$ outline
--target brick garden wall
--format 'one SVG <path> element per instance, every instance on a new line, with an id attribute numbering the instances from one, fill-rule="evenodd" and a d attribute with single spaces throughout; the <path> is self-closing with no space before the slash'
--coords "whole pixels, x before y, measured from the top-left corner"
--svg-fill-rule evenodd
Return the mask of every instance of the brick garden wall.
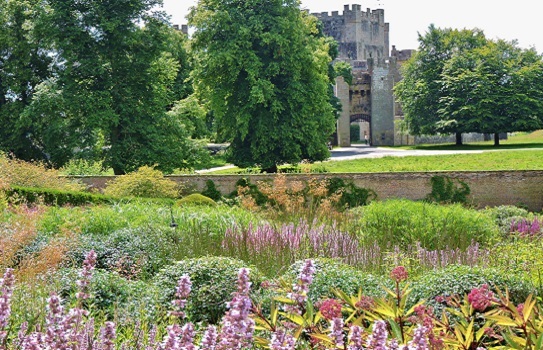
<path id="1" fill-rule="evenodd" d="M 347 181 L 351 180 L 358 186 L 374 190 L 377 194 L 379 199 L 398 198 L 403 198 L 415 200 L 424 198 L 431 191 L 430 180 L 432 176 L 441 175 L 459 179 L 466 182 L 470 187 L 471 191 L 470 200 L 479 207 L 505 205 L 524 205 L 533 211 L 541 211 L 543 207 L 543 171 L 493 171 L 489 172 L 421 172 L 387 173 L 295 174 L 286 174 L 288 180 L 306 180 L 311 177 L 319 179 L 338 177 Z M 173 180 L 183 184 L 186 189 L 191 192 L 200 191 L 204 188 L 206 180 L 213 180 L 218 190 L 225 194 L 235 190 L 235 184 L 237 180 L 244 177 L 249 179 L 253 183 L 260 181 L 271 181 L 274 175 L 195 175 L 167 176 Z M 101 177 L 81 177 L 80 180 L 93 188 L 102 189 L 114 176 L 105 176 Z"/>

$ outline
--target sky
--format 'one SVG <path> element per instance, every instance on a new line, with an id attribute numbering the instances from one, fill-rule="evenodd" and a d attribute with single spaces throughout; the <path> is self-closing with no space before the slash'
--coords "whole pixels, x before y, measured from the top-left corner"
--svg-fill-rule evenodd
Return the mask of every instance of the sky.
<path id="1" fill-rule="evenodd" d="M 390 23 L 390 44 L 395 45 L 397 49 L 416 49 L 418 45 L 418 33 L 424 34 L 431 23 L 440 28 L 477 28 L 482 29 L 488 38 L 493 39 L 518 40 L 519 46 L 525 48 L 535 47 L 539 53 L 543 52 L 543 22 L 538 4 L 542 0 L 520 0 L 514 1 L 504 0 L 361 0 L 302 0 L 302 8 L 308 9 L 312 12 L 327 12 L 338 11 L 342 13 L 345 4 L 361 4 L 363 9 L 385 9 L 385 21 Z M 188 13 L 190 7 L 196 5 L 197 0 L 165 0 L 163 9 L 170 15 L 172 24 L 187 24 L 185 17 Z"/>

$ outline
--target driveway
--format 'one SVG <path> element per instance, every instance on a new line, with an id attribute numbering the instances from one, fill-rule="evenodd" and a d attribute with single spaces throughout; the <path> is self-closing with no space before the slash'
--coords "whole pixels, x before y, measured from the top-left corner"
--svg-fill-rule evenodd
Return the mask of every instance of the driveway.
<path id="1" fill-rule="evenodd" d="M 410 150 L 374 147 L 367 146 L 362 144 L 355 144 L 349 147 L 340 147 L 334 148 L 331 152 L 331 157 L 329 160 L 333 161 L 340 160 L 346 160 L 362 158 L 379 158 L 387 156 L 396 156 L 398 157 L 407 156 L 441 155 L 467 153 L 484 153 L 480 150 Z"/>

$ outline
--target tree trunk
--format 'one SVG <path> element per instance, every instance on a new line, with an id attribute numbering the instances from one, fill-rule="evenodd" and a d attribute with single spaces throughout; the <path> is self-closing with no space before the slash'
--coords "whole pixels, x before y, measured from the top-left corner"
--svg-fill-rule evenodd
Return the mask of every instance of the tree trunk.
<path id="1" fill-rule="evenodd" d="M 494 146 L 499 146 L 500 140 L 499 133 L 494 133 Z"/>
<path id="2" fill-rule="evenodd" d="M 463 145 L 462 140 L 462 134 L 459 132 L 458 132 L 455 134 L 456 138 L 456 146 L 460 146 Z"/>

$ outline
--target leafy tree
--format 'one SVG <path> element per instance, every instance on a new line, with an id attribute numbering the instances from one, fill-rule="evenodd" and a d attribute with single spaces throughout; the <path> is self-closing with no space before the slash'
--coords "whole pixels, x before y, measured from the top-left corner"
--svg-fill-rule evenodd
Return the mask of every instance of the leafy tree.
<path id="1" fill-rule="evenodd" d="M 195 57 L 194 80 L 196 91 L 208 103 L 217 121 L 218 138 L 230 141 L 228 157 L 234 164 L 244 167 L 258 165 L 268 172 L 274 172 L 280 163 L 296 163 L 304 159 L 313 161 L 325 159 L 330 155 L 326 145 L 329 137 L 334 130 L 335 119 L 330 100 L 329 64 L 330 60 L 328 40 L 320 35 L 317 25 L 317 19 L 300 10 L 299 2 L 294 0 L 232 0 L 200 0 L 189 14 L 189 24 L 196 28 L 190 47 Z"/>
<path id="2" fill-rule="evenodd" d="M 443 95 L 440 101 L 441 107 L 438 112 L 442 123 L 456 126 L 470 132 L 494 133 L 494 144 L 499 146 L 499 133 L 518 131 L 532 131 L 543 127 L 543 61 L 534 49 L 524 50 L 517 47 L 515 42 L 496 41 L 490 41 L 484 46 L 462 55 L 454 55 L 446 64 L 442 75 Z"/>
<path id="3" fill-rule="evenodd" d="M 457 144 L 461 144 L 461 133 L 468 131 L 452 123 L 441 122 L 438 110 L 442 107 L 440 103 L 443 96 L 442 87 L 442 74 L 446 64 L 455 54 L 459 56 L 476 48 L 484 46 L 487 41 L 482 31 L 476 29 L 472 30 L 439 29 L 432 24 L 424 35 L 419 35 L 419 47 L 414 57 L 403 66 L 403 79 L 395 88 L 395 93 L 402 106 L 405 116 L 404 121 L 410 133 L 416 135 L 443 133 L 456 133 Z"/>
<path id="4" fill-rule="evenodd" d="M 33 102 L 25 112 L 25 117 L 38 128 L 37 139 L 47 150 L 55 166 L 59 166 L 75 156 L 86 152 L 93 156 L 104 156 L 107 165 L 114 169 L 115 174 L 124 174 L 145 165 L 156 164 L 158 169 L 169 173 L 179 167 L 183 168 L 192 166 L 200 157 L 199 147 L 188 139 L 189 135 L 185 123 L 167 112 L 175 101 L 186 97 L 191 91 L 191 87 L 185 86 L 188 66 L 183 35 L 169 26 L 163 13 L 154 10 L 161 0 L 45 0 L 47 11 L 40 19 L 44 34 L 54 51 L 54 76 L 41 84 L 38 88 Z"/>
<path id="5" fill-rule="evenodd" d="M 353 78 L 352 71 L 352 66 L 347 62 L 341 61 L 334 63 L 334 69 L 336 73 L 337 76 L 342 76 L 347 84 L 351 85 L 352 83 Z"/>
<path id="6" fill-rule="evenodd" d="M 36 18 L 40 15 L 42 9 L 38 6 L 39 0 L 0 0 L 0 126 L 0 150 L 12 153 L 19 158 L 28 160 L 45 158 L 43 146 L 33 138 L 35 131 L 32 123 L 26 123 L 20 117 L 22 112 L 31 102 L 37 85 L 50 76 L 49 66 L 52 61 L 46 46 L 42 44 L 40 37 L 35 35 Z"/>

